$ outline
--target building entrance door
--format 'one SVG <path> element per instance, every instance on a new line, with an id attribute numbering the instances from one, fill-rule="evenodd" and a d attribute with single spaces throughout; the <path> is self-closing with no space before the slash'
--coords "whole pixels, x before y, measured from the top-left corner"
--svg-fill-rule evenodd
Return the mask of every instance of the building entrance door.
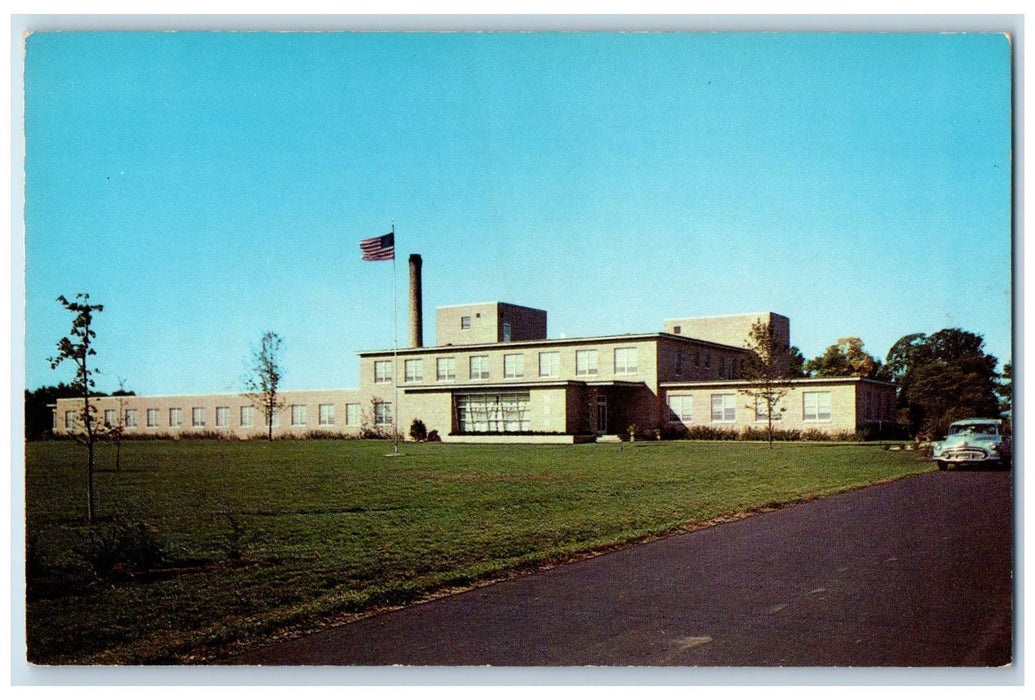
<path id="1" fill-rule="evenodd" d="M 596 396 L 596 432 L 599 436 L 607 433 L 608 417 L 608 409 L 606 396 Z"/>

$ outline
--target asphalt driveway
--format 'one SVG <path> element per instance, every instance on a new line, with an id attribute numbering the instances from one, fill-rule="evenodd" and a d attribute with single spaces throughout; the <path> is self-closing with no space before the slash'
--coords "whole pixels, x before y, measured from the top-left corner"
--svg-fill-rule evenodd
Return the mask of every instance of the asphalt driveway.
<path id="1" fill-rule="evenodd" d="M 223 663 L 276 665 L 557 666 L 714 666 L 995 667 L 1012 663 L 1013 608 L 1012 479 L 1008 472 L 949 472 L 929 473 L 657 541 L 381 615 L 234 657 Z"/>

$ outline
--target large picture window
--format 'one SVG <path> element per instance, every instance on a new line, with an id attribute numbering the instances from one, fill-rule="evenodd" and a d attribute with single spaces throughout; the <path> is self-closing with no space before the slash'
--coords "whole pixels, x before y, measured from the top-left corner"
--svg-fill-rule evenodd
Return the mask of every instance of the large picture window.
<path id="1" fill-rule="evenodd" d="M 462 433 L 479 433 L 526 432 L 531 429 L 529 410 L 529 393 L 506 393 L 504 394 L 482 394 L 460 395 L 455 398 L 458 430 Z"/>
<path id="2" fill-rule="evenodd" d="M 803 421 L 831 421 L 831 396 L 830 392 L 803 392 Z"/>

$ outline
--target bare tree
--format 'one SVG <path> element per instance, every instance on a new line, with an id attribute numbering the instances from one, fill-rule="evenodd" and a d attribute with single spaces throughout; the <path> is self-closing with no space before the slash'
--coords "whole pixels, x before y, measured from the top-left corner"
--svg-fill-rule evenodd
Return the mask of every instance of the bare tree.
<path id="1" fill-rule="evenodd" d="M 252 367 L 249 374 L 243 380 L 246 395 L 263 410 L 268 430 L 268 441 L 273 442 L 274 417 L 283 406 L 277 395 L 282 373 L 280 362 L 281 337 L 274 332 L 268 330 L 262 337 L 259 347 L 252 350 Z"/>
<path id="2" fill-rule="evenodd" d="M 81 423 L 81 431 L 72 431 L 75 438 L 86 446 L 88 455 L 86 492 L 87 500 L 87 521 L 92 524 L 94 520 L 94 493 L 93 484 L 94 462 L 94 446 L 98 438 L 104 433 L 104 429 L 95 419 L 96 407 L 91 400 L 91 394 L 95 384 L 93 377 L 98 370 L 90 366 L 90 358 L 97 354 L 90 345 L 97 334 L 92 330 L 93 314 L 103 311 L 103 305 L 89 303 L 89 294 L 79 293 L 73 303 L 62 295 L 57 300 L 65 309 L 75 314 L 69 336 L 63 337 L 57 344 L 58 354 L 48 359 L 53 370 L 67 360 L 72 362 L 76 369 L 75 377 L 70 384 L 75 393 L 82 401 L 77 423 Z"/>
<path id="3" fill-rule="evenodd" d="M 125 378 L 119 377 L 118 380 L 119 389 L 113 395 L 117 397 L 117 410 L 114 425 L 106 421 L 104 425 L 108 438 L 114 442 L 116 447 L 115 466 L 116 475 L 120 473 L 121 449 L 122 438 L 125 432 L 126 426 L 126 419 L 125 410 L 126 402 L 124 397 L 133 394 L 125 389 Z"/>
<path id="4" fill-rule="evenodd" d="M 749 409 L 756 410 L 756 414 L 764 410 L 766 414 L 769 448 L 773 448 L 774 421 L 783 408 L 779 406 L 781 399 L 787 394 L 790 383 L 787 378 L 789 362 L 789 347 L 774 332 L 770 324 L 757 320 L 752 326 L 746 347 L 751 351 L 744 365 L 743 375 L 749 384 L 741 393 L 753 398 L 753 403 L 748 405 Z"/>

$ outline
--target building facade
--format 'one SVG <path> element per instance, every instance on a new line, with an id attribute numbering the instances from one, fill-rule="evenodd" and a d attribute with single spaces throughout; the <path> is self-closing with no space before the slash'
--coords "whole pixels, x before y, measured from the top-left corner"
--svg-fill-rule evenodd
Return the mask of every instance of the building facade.
<path id="1" fill-rule="evenodd" d="M 276 437 L 390 435 L 396 424 L 403 438 L 415 419 L 446 441 L 494 440 L 572 442 L 607 435 L 679 431 L 702 425 L 735 431 L 768 425 L 767 415 L 744 393 L 750 384 L 742 379 L 751 325 L 762 319 L 789 341 L 789 319 L 770 313 L 665 321 L 665 332 L 566 339 L 548 339 L 545 311 L 495 302 L 438 308 L 436 346 L 359 353 L 360 386 L 355 389 L 280 392 L 272 427 Z M 95 399 L 96 421 L 122 427 L 126 434 L 176 437 L 199 433 L 245 439 L 267 435 L 268 423 L 260 401 L 243 394 L 107 397 Z M 793 380 L 773 417 L 778 427 L 836 434 L 892 421 L 895 392 L 891 384 L 855 378 Z M 64 434 L 81 430 L 79 401 L 61 398 L 54 409 L 54 433 Z"/>
<path id="2" fill-rule="evenodd" d="M 772 312 L 667 320 L 663 332 L 568 339 L 548 339 L 546 311 L 498 301 L 437 308 L 436 313 L 436 345 L 424 348 L 421 309 L 421 257 L 410 255 L 410 327 L 408 348 L 359 353 L 360 381 L 358 389 L 278 392 L 278 409 L 267 417 L 262 400 L 246 394 L 104 397 L 95 399 L 94 421 L 121 428 L 126 435 L 168 437 L 211 435 L 245 439 L 267 435 L 271 420 L 274 437 L 363 436 L 373 434 L 407 436 L 412 422 L 418 420 L 446 441 L 528 441 L 575 442 L 603 436 L 688 430 L 698 425 L 737 431 L 769 424 L 768 414 L 752 402 L 744 375 L 752 326 L 767 323 L 783 345 L 790 346 L 790 319 Z M 781 428 L 832 434 L 854 431 L 892 421 L 895 391 L 892 384 L 855 378 L 791 380 L 773 418 Z M 53 409 L 53 433 L 60 435 L 83 431 L 80 400 L 59 399 Z"/>

